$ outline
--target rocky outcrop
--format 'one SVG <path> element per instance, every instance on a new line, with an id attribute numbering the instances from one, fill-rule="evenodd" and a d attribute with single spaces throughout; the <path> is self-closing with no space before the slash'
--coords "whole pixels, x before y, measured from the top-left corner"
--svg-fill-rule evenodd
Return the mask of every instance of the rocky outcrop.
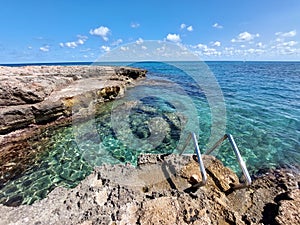
<path id="1" fill-rule="evenodd" d="M 223 166 L 220 161 L 211 156 L 205 156 L 204 161 L 208 175 L 208 183 L 196 190 L 190 188 L 193 180 L 201 177 L 195 157 L 189 156 L 167 155 L 140 155 L 137 168 L 130 165 L 120 165 L 110 166 L 104 165 L 95 169 L 93 173 L 80 183 L 76 188 L 68 190 L 61 187 L 54 189 L 47 198 L 33 204 L 16 207 L 0 206 L 1 219 L 0 224 L 143 224 L 299 224 L 299 216 L 297 212 L 299 205 L 299 190 L 300 174 L 284 169 L 271 171 L 255 179 L 252 186 L 245 189 L 234 190 L 230 188 L 234 184 L 239 184 L 239 179 L 231 170 Z"/>
<path id="2" fill-rule="evenodd" d="M 73 189 L 57 187 L 43 200 L 35 202 L 31 205 L 23 205 L 16 207 L 11 207 L 0 205 L 0 224 L 79 224 L 83 225 L 92 224 L 212 224 L 299 224 L 300 173 L 293 170 L 285 169 L 271 170 L 255 177 L 252 185 L 248 188 L 235 190 L 232 187 L 240 182 L 238 176 L 212 156 L 204 156 L 204 162 L 208 176 L 207 184 L 196 190 L 190 186 L 202 179 L 195 157 L 189 156 L 167 155 L 140 155 L 137 168 L 130 165 L 105 165 L 95 168 L 94 172 Z M 74 120 L 87 118 L 97 111 L 97 106 L 104 102 L 123 96 L 126 86 L 134 84 L 139 78 L 145 77 L 146 71 L 125 67 L 73 66 L 69 67 L 57 66 L 53 67 L 39 66 L 31 67 L 0 67 L 0 78 L 1 82 L 0 93 L 0 184 L 26 169 L 26 165 L 30 165 L 41 149 L 42 142 L 47 142 L 47 136 L 44 136 L 45 131 L 68 125 Z M 137 126 L 141 138 L 147 135 L 146 131 Z"/>
<path id="3" fill-rule="evenodd" d="M 26 67 L 0 67 L 0 79 L 1 83 L 0 92 L 0 134 L 6 134 L 12 131 L 26 127 L 30 124 L 39 124 L 48 122 L 56 119 L 61 116 L 68 116 L 74 113 L 72 107 L 76 106 L 77 108 L 82 107 L 87 108 L 90 103 L 102 102 L 122 96 L 126 85 L 132 84 L 134 80 L 145 76 L 146 71 L 127 67 L 121 67 L 79 66 L 30 66 Z"/>
<path id="4" fill-rule="evenodd" d="M 63 126 L 77 119 L 85 119 L 96 112 L 97 106 L 103 103 L 123 96 L 127 86 L 133 85 L 140 79 L 145 77 L 146 71 L 141 69 L 125 67 L 95 66 L 42 66 L 8 67 L 0 66 L 0 81 L 1 83 L 0 92 L 0 184 L 12 177 L 26 165 L 34 156 L 38 150 L 33 147 L 31 140 L 37 138 L 46 129 L 52 129 L 58 126 Z"/>

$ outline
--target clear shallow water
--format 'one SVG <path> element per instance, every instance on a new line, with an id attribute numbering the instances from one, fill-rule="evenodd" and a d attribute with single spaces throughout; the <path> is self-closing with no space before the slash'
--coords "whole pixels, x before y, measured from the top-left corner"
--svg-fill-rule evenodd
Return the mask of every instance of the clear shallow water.
<path id="1" fill-rule="evenodd" d="M 60 129 L 50 134 L 50 141 L 45 147 L 45 152 L 30 169 L 17 179 L 10 181 L 0 190 L 0 202 L 8 204 L 30 204 L 36 200 L 45 197 L 47 193 L 57 186 L 74 187 L 91 172 L 93 167 L 105 163 L 113 164 L 120 163 L 128 163 L 135 164 L 138 155 L 143 152 L 152 153 L 176 153 L 190 130 L 198 134 L 200 147 L 203 152 L 210 147 L 209 142 L 211 131 L 213 107 L 219 107 L 219 105 L 209 105 L 203 84 L 197 84 L 193 78 L 199 71 L 199 63 L 191 62 L 183 62 L 172 65 L 154 62 L 133 64 L 133 66 L 145 68 L 149 71 L 147 81 L 142 85 L 128 90 L 124 99 L 105 104 L 102 113 L 89 121 Z M 232 133 L 250 172 L 254 173 L 263 168 L 271 168 L 282 165 L 300 165 L 300 63 L 284 62 L 207 62 L 208 66 L 218 82 L 223 93 L 226 106 L 226 130 L 220 130 L 220 136 L 223 132 Z M 216 154 L 228 166 L 239 172 L 236 160 L 228 143 L 224 143 Z"/>

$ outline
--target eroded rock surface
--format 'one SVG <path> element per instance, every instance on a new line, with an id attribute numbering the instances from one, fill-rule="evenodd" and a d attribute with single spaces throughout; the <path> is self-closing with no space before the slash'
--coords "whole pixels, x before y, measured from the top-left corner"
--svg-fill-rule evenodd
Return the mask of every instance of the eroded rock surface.
<path id="1" fill-rule="evenodd" d="M 223 166 L 221 162 L 210 156 L 204 156 L 204 164 L 207 165 L 208 179 L 207 185 L 191 191 L 190 177 L 194 175 L 201 177 L 195 157 L 189 156 L 167 155 L 140 155 L 137 169 L 130 165 L 120 165 L 110 166 L 104 165 L 95 169 L 93 173 L 80 183 L 76 188 L 68 190 L 60 187 L 52 191 L 47 198 L 28 206 L 10 207 L 0 206 L 1 224 L 143 224 L 299 224 L 299 216 L 297 212 L 299 208 L 299 189 L 300 175 L 284 169 L 272 171 L 255 179 L 252 186 L 245 189 L 231 190 L 226 188 L 239 183 L 237 176 L 229 169 Z"/>
<path id="2" fill-rule="evenodd" d="M 8 179 L 24 169 L 36 153 L 36 149 L 32 145 L 32 139 L 36 139 L 46 129 L 59 126 L 63 126 L 77 119 L 87 118 L 96 112 L 96 106 L 103 103 L 123 96 L 127 86 L 135 84 L 137 80 L 145 77 L 146 70 L 127 67 L 95 66 L 38 66 L 10 67 L 0 66 L 0 147 L 0 185 Z"/>
<path id="3" fill-rule="evenodd" d="M 67 116 L 75 112 L 72 107 L 78 107 L 87 108 L 91 103 L 108 101 L 123 95 L 125 90 L 125 86 L 132 83 L 137 79 L 145 76 L 146 71 L 144 70 L 126 67 L 92 66 L 29 66 L 25 67 L 0 67 L 0 80 L 1 84 L 0 91 L 0 134 L 5 134 L 18 129 L 26 127 L 30 124 L 38 124 L 52 121 L 61 116 Z"/>

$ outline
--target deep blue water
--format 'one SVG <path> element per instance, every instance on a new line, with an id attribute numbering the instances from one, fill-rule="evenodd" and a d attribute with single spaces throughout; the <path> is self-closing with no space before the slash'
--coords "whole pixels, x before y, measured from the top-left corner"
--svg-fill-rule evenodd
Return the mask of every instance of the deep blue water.
<path id="1" fill-rule="evenodd" d="M 5 202 L 9 199 L 16 199 L 24 203 L 30 203 L 43 197 L 57 185 L 72 187 L 89 174 L 94 166 L 106 163 L 130 163 L 135 164 L 137 156 L 142 152 L 155 153 L 175 153 L 179 150 L 187 135 L 191 131 L 197 134 L 201 151 L 205 152 L 219 138 L 226 133 L 231 133 L 234 137 L 251 175 L 261 169 L 272 168 L 279 166 L 300 166 L 300 62 L 208 62 L 204 63 L 194 62 L 176 62 L 172 63 L 144 62 L 143 63 L 123 64 L 148 69 L 148 75 L 146 81 L 139 86 L 128 89 L 124 98 L 107 104 L 103 108 L 103 113 L 86 122 L 61 129 L 50 134 L 51 138 L 45 149 L 45 154 L 19 178 L 8 182 L 5 187 L 0 190 L 0 202 Z M 235 157 L 228 143 L 224 143 L 214 154 L 226 165 L 239 172 Z M 192 145 L 187 150 L 192 153 Z"/>

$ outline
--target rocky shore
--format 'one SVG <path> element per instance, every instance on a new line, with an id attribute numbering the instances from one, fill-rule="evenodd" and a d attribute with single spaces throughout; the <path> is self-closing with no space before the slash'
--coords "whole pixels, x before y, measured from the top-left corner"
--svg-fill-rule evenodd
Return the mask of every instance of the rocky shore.
<path id="1" fill-rule="evenodd" d="M 83 225 L 102 224 L 198 224 L 300 224 L 299 214 L 300 200 L 300 175 L 284 169 L 271 171 L 256 178 L 249 188 L 235 190 L 231 189 L 232 184 L 238 184 L 239 180 L 234 172 L 225 167 L 216 159 L 212 156 L 205 156 L 204 161 L 208 175 L 208 183 L 197 190 L 191 189 L 191 184 L 202 178 L 195 157 L 189 156 L 172 155 L 140 155 L 137 168 L 130 165 L 103 166 L 95 168 L 94 172 L 83 181 L 75 189 L 56 188 L 46 198 L 31 205 L 24 205 L 17 207 L 0 206 L 1 225 L 45 224 L 79 224 Z"/>
<path id="2" fill-rule="evenodd" d="M 259 175 L 253 176 L 253 182 L 251 186 L 244 189 L 232 189 L 233 185 L 239 184 L 240 180 L 237 175 L 212 156 L 204 156 L 204 162 L 208 176 L 208 181 L 206 185 L 196 189 L 191 188 L 192 184 L 202 179 L 195 156 L 157 155 L 139 155 L 137 168 L 129 164 L 123 165 L 105 165 L 98 167 L 76 187 L 72 189 L 60 187 L 55 188 L 45 199 L 35 202 L 31 205 L 23 205 L 16 207 L 11 207 L 0 205 L 0 225 L 47 224 L 78 224 L 82 225 L 103 224 L 183 224 L 273 224 L 277 225 L 290 224 L 300 224 L 299 210 L 300 206 L 300 174 L 294 170 L 283 168 L 267 171 Z M 97 112 L 103 102 L 112 100 L 123 96 L 127 86 L 135 86 L 139 80 L 145 77 L 146 71 L 127 67 L 93 66 L 29 66 L 25 67 L 0 67 L 0 188 L 3 183 L 24 171 L 39 152 L 41 143 L 48 140 L 42 134 L 47 130 L 68 125 L 73 121 L 85 119 Z"/>
<path id="3" fill-rule="evenodd" d="M 43 140 L 42 133 L 47 129 L 55 128 L 69 124 L 73 121 L 88 117 L 94 114 L 97 109 L 96 105 L 101 105 L 103 102 L 112 100 L 123 96 L 127 86 L 132 86 L 140 79 L 145 78 L 146 70 L 126 67 L 96 66 L 36 66 L 14 67 L 0 66 L 0 147 L 0 184 L 22 172 L 39 151 L 39 145 Z"/>

